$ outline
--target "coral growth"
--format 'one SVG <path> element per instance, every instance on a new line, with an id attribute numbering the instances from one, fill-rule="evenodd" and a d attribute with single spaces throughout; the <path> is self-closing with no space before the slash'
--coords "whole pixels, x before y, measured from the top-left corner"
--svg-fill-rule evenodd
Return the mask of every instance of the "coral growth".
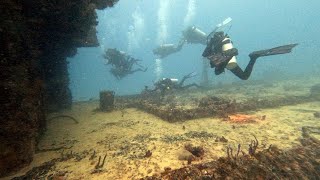
<path id="1" fill-rule="evenodd" d="M 222 157 L 215 161 L 187 166 L 176 170 L 168 170 L 160 174 L 157 174 L 151 177 L 143 178 L 148 180 L 171 179 L 317 179 L 320 175 L 319 171 L 320 163 L 317 159 L 320 155 L 318 148 L 320 145 L 320 141 L 313 138 L 303 138 L 301 141 L 301 145 L 292 149 L 285 151 L 283 151 L 274 146 L 272 146 L 259 152 L 254 152 L 254 156 L 243 155 L 240 145 L 239 145 L 237 150 L 233 154 L 232 149 L 228 148 L 228 157 Z M 256 143 L 252 142 L 252 146 L 258 146 L 257 140 L 252 140 Z"/>

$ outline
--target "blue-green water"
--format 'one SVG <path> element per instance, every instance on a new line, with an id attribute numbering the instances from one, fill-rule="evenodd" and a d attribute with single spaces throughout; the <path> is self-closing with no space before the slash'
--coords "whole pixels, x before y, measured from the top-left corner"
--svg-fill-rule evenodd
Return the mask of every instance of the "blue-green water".
<path id="1" fill-rule="evenodd" d="M 181 37 L 181 33 L 187 26 L 194 25 L 207 33 L 211 32 L 216 25 L 228 17 L 232 18 L 232 27 L 228 32 L 239 51 L 238 62 L 243 69 L 249 60 L 248 54 L 252 51 L 290 43 L 299 43 L 292 53 L 283 55 L 266 57 L 258 61 L 249 80 L 276 78 L 294 78 L 298 75 L 311 74 L 315 76 L 319 75 L 320 62 L 318 58 L 320 43 L 319 31 L 320 25 L 318 18 L 320 14 L 318 7 L 320 7 L 320 1 L 315 0 L 303 1 L 281 0 L 247 0 L 243 1 L 235 0 L 223 1 L 207 0 L 121 0 L 113 8 L 109 8 L 102 11 L 97 11 L 99 23 L 97 29 L 100 46 L 93 48 L 79 48 L 77 56 L 70 58 L 69 70 L 71 81 L 71 88 L 74 100 L 85 100 L 98 97 L 100 90 L 114 90 L 118 95 L 140 93 L 145 85 L 152 87 L 154 82 L 163 77 L 177 78 L 194 71 L 199 75 L 187 81 L 200 83 L 202 67 L 202 52 L 205 46 L 196 44 L 186 44 L 180 52 L 171 55 L 161 60 L 162 72 L 155 72 L 157 67 L 156 61 L 157 57 L 152 53 L 153 49 L 162 43 L 177 43 Z M 115 48 L 127 52 L 132 56 L 142 60 L 141 64 L 148 67 L 148 71 L 131 74 L 119 81 L 109 72 L 110 66 L 105 66 L 105 60 L 102 56 L 105 48 Z M 210 69 L 210 80 L 213 85 L 223 82 L 242 81 L 229 72 L 217 76 L 213 75 L 213 69 Z"/>

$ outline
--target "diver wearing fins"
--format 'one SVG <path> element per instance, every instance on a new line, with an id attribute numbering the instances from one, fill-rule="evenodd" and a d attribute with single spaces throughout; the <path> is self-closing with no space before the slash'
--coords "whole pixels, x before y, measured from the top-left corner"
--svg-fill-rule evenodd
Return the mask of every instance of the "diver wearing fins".
<path id="1" fill-rule="evenodd" d="M 195 26 L 189 26 L 189 27 L 185 29 L 182 33 L 183 36 L 182 37 L 178 43 L 177 45 L 171 44 L 163 44 L 158 47 L 154 49 L 153 48 L 153 53 L 161 58 L 164 58 L 172 54 L 180 51 L 185 43 L 197 44 L 201 44 L 206 45 L 207 35 L 206 33 L 205 33 Z"/>
<path id="2" fill-rule="evenodd" d="M 229 70 L 238 77 L 243 80 L 247 80 L 250 76 L 254 65 L 256 61 L 259 57 L 290 53 L 294 47 L 299 44 L 291 44 L 275 47 L 274 48 L 257 51 L 255 51 L 249 54 L 250 60 L 244 71 L 239 67 L 236 60 L 236 56 L 238 55 L 238 49 L 234 48 L 231 40 L 229 36 L 222 31 L 216 32 L 214 31 L 208 35 L 207 40 L 207 46 L 201 56 L 205 57 L 210 60 L 211 68 L 215 68 L 215 74 L 218 75 L 225 71 L 225 68 Z"/>
<path id="3" fill-rule="evenodd" d="M 156 92 L 154 91 L 160 90 L 161 95 L 164 96 L 167 91 L 176 90 L 184 90 L 189 88 L 192 87 L 200 88 L 201 87 L 197 84 L 195 83 L 184 85 L 183 85 L 185 81 L 186 80 L 193 77 L 197 75 L 195 72 L 193 72 L 184 76 L 180 82 L 178 82 L 178 79 L 170 78 L 164 78 L 155 83 L 155 87 L 153 90 L 149 90 L 152 92 Z"/>
<path id="4" fill-rule="evenodd" d="M 106 65 L 110 65 L 113 67 L 110 69 L 110 73 L 116 77 L 119 80 L 128 75 L 139 71 L 144 72 L 148 71 L 147 70 L 147 68 L 141 65 L 138 62 L 142 60 L 136 59 L 134 58 L 124 52 L 114 49 L 108 48 L 110 49 L 105 50 L 105 54 L 103 56 L 107 61 Z M 138 68 L 134 69 L 133 68 L 134 65 L 138 66 Z"/>
<path id="5" fill-rule="evenodd" d="M 207 44 L 207 34 L 195 26 L 191 26 L 187 28 L 181 33 L 183 34 L 183 38 L 185 39 L 187 43 L 196 44 L 208 45 Z"/>

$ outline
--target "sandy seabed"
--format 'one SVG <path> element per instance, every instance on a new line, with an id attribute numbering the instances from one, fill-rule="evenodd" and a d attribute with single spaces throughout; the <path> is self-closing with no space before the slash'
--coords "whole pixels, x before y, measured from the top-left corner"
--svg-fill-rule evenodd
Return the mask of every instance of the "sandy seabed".
<path id="1" fill-rule="evenodd" d="M 65 179 L 136 179 L 162 172 L 166 169 L 176 169 L 188 165 L 187 159 L 183 158 L 189 154 L 185 149 L 186 144 L 203 147 L 205 152 L 203 157 L 191 162 L 193 164 L 212 161 L 226 155 L 226 146 L 236 147 L 240 143 L 245 150 L 256 135 L 259 142 L 259 149 L 268 148 L 271 144 L 285 150 L 300 144 L 301 132 L 301 126 L 320 126 L 320 119 L 314 116 L 313 112 L 320 111 L 320 101 L 260 110 L 245 113 L 258 118 L 253 123 L 233 123 L 220 118 L 203 118 L 174 123 L 170 123 L 155 116 L 133 108 L 125 109 L 108 113 L 94 111 L 99 105 L 99 101 L 75 102 L 72 109 L 58 114 L 50 114 L 48 118 L 61 114 L 72 116 L 78 120 L 78 124 L 69 118 L 64 117 L 48 120 L 48 129 L 38 145 L 39 149 L 43 151 L 36 154 L 31 165 L 20 171 L 16 176 L 22 175 L 32 168 L 52 159 L 73 154 L 71 158 L 56 163 L 48 174 L 63 174 Z M 101 156 L 101 161 L 106 154 L 105 164 L 97 171 L 95 167 Z M 288 85 L 287 80 L 281 89 L 277 84 L 273 89 L 281 94 Z M 309 93 L 308 88 L 312 85 L 311 81 L 308 87 L 298 89 L 301 94 Z M 229 141 L 218 141 L 222 136 Z M 257 117 L 265 116 L 265 120 Z M 45 150 L 57 149 L 51 152 Z M 319 134 L 314 136 L 320 138 Z M 296 81 L 291 84 L 296 85 Z M 151 152 L 151 156 L 147 152 Z"/>

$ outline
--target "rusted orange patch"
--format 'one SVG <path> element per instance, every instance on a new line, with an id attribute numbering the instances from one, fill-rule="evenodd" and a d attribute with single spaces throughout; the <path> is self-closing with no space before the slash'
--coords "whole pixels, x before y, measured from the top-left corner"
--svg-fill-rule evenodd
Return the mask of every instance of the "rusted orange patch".
<path id="1" fill-rule="evenodd" d="M 255 121 L 260 118 L 255 117 L 257 116 L 242 114 L 236 114 L 234 115 L 229 115 L 227 119 L 228 121 L 236 123 L 248 123 L 257 122 Z"/>

